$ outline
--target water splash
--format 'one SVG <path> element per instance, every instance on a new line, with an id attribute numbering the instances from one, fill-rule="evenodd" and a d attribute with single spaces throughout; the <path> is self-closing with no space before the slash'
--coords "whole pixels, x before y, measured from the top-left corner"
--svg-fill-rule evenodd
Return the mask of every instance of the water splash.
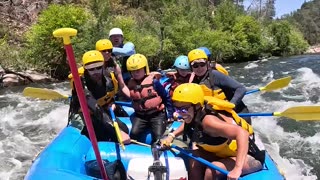
<path id="1" fill-rule="evenodd" d="M 37 100 L 25 98 L 21 94 L 13 93 L 7 93 L 6 96 L 1 96 L 0 99 L 5 101 L 7 106 L 0 108 L 0 114 L 1 118 L 0 125 L 0 174 L 1 180 L 14 179 L 23 179 L 32 162 L 31 162 L 34 157 L 42 148 L 48 144 L 51 140 L 67 123 L 68 106 L 62 102 Z"/>

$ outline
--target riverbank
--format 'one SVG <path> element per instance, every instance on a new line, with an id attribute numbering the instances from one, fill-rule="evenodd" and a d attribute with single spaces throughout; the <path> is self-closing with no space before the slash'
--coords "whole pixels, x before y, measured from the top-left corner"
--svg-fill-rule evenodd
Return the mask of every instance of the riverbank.
<path id="1" fill-rule="evenodd" d="M 320 44 L 312 46 L 310 46 L 306 52 L 306 54 L 320 53 Z"/>
<path id="2" fill-rule="evenodd" d="M 17 86 L 30 84 L 31 83 L 42 83 L 53 82 L 57 82 L 58 80 L 51 78 L 49 75 L 37 72 L 33 70 L 29 70 L 22 72 L 16 72 L 12 70 L 7 69 L 3 69 L 0 65 L 0 88 L 5 87 Z"/>
<path id="3" fill-rule="evenodd" d="M 5 69 L 3 69 L 0 64 L 0 88 L 3 87 L 8 87 L 15 86 L 26 85 L 30 83 L 41 83 L 56 82 L 59 80 L 50 77 L 50 75 L 42 73 L 40 73 L 35 70 L 29 70 L 22 72 L 17 72 L 13 70 Z M 320 54 L 320 45 L 316 45 L 314 46 L 310 46 L 306 52 L 303 54 Z M 273 59 L 276 57 L 270 57 L 266 59 Z"/>

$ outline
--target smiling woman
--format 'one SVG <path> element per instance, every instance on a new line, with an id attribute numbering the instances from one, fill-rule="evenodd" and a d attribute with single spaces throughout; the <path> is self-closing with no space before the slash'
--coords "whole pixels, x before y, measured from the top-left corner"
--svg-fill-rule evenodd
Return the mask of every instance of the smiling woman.
<path id="1" fill-rule="evenodd" d="M 200 85 L 192 83 L 186 83 L 178 86 L 174 91 L 172 99 L 175 107 L 181 114 L 184 120 L 183 128 L 179 128 L 173 132 L 171 136 L 167 136 L 171 139 L 165 140 L 163 146 L 174 139 L 174 137 L 182 134 L 182 132 L 188 135 L 191 141 L 195 143 L 197 147 L 193 147 L 194 153 L 203 158 L 213 163 L 214 165 L 226 170 L 231 170 L 227 173 L 228 179 L 237 179 L 242 175 L 243 175 L 255 172 L 261 169 L 264 163 L 265 156 L 265 152 L 260 150 L 255 144 L 254 141 L 249 139 L 249 135 L 253 133 L 252 129 L 246 129 L 236 124 L 236 117 L 227 113 L 233 112 L 235 111 L 218 111 L 214 109 L 206 104 L 203 91 Z M 193 160 L 190 160 L 190 166 L 191 168 L 189 176 L 190 179 L 214 179 L 226 175 L 221 173 L 203 165 L 197 161 Z M 248 128 L 250 125 L 246 124 Z M 244 119 L 242 122 L 245 123 Z"/>

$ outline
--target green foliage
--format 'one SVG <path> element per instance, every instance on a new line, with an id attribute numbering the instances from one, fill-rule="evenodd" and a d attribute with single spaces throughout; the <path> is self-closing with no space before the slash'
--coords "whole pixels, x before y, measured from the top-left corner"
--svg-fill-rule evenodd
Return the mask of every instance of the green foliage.
<path id="1" fill-rule="evenodd" d="M 270 29 L 264 28 L 261 33 L 262 33 L 261 46 L 261 57 L 267 57 L 272 56 L 272 52 L 273 52 L 277 49 L 277 45 L 275 40 L 274 40 L 273 36 L 269 30 Z"/>
<path id="2" fill-rule="evenodd" d="M 33 25 L 31 29 L 27 35 L 27 39 L 28 55 L 30 62 L 37 66 L 37 68 L 47 72 L 49 71 L 57 75 L 61 75 L 61 73 L 56 71 L 62 68 L 64 73 L 62 78 L 64 78 L 68 72 L 67 68 L 66 59 L 66 55 L 63 46 L 62 40 L 54 38 L 52 34 L 53 31 L 59 28 L 66 27 L 74 28 L 79 30 L 90 18 L 89 13 L 84 9 L 80 7 L 72 5 L 57 5 L 53 4 L 48 7 L 48 9 L 44 10 L 40 15 L 37 23 Z M 79 31 L 78 36 L 71 39 L 76 45 L 78 41 L 79 42 L 84 41 L 81 37 L 83 32 Z M 75 44 L 74 49 L 78 52 L 82 52 Z"/>
<path id="3" fill-rule="evenodd" d="M 91 34 L 93 37 L 98 36 L 104 36 L 106 32 L 104 27 L 110 22 L 110 14 L 111 16 L 110 9 L 110 1 L 102 0 L 90 0 L 90 8 L 95 18 L 96 18 L 96 22 L 94 26 L 92 27 L 95 27 L 95 31 Z"/>
<path id="4" fill-rule="evenodd" d="M 276 44 L 276 50 L 272 53 L 275 53 L 275 55 L 283 55 L 288 54 L 289 50 L 288 45 L 289 47 L 290 41 L 290 24 L 286 21 L 274 21 L 269 25 L 269 29 Z"/>
<path id="5" fill-rule="evenodd" d="M 0 64 L 3 68 L 8 69 L 14 69 L 19 71 L 20 70 L 24 70 L 29 67 L 29 64 L 26 63 L 21 56 L 21 51 L 22 53 L 24 49 L 14 45 L 9 45 L 7 41 L 7 37 L 5 36 L 1 39 L 0 40 Z"/>
<path id="6" fill-rule="evenodd" d="M 309 44 L 313 45 L 318 44 L 320 43 L 320 15 L 319 10 L 320 4 L 320 0 L 314 0 L 306 2 L 302 5 L 301 9 L 291 15 L 286 17 L 286 19 L 292 19 L 299 25 L 297 26 L 307 40 Z"/>
<path id="7" fill-rule="evenodd" d="M 216 10 L 213 16 L 213 22 L 215 26 L 216 29 L 224 31 L 230 31 L 236 22 L 237 21 L 235 21 L 238 16 L 242 14 L 240 9 L 232 2 L 228 0 L 225 0 L 227 1 L 223 1 L 220 5 L 218 5 Z"/>
<path id="8" fill-rule="evenodd" d="M 276 55 L 289 55 L 300 54 L 304 52 L 307 48 L 308 44 L 303 38 L 300 32 L 292 25 L 287 21 L 283 20 L 281 21 L 276 21 L 270 24 L 269 29 L 276 44 L 276 47 L 273 53 Z"/>
<path id="9" fill-rule="evenodd" d="M 147 56 L 152 71 L 160 66 L 164 69 L 171 67 L 176 57 L 182 54 L 186 55 L 191 50 L 204 45 L 209 48 L 218 61 L 235 62 L 250 60 L 255 60 L 259 57 L 267 55 L 287 55 L 300 53 L 306 50 L 307 45 L 300 32 L 291 24 L 296 24 L 294 18 L 289 21 L 275 21 L 270 18 L 274 16 L 274 11 L 267 12 L 265 19 L 255 19 L 254 17 L 245 15 L 239 4 L 234 4 L 242 1 L 220 0 L 209 1 L 205 0 L 157 0 L 153 1 L 123 0 L 87 0 L 85 5 L 89 10 L 73 5 L 51 5 L 40 14 L 38 22 L 31 28 L 27 36 L 28 58 L 37 68 L 46 71 L 53 71 L 62 66 L 68 73 L 68 67 L 66 63 L 66 55 L 61 41 L 52 36 L 53 30 L 63 27 L 71 27 L 78 30 L 78 35 L 72 39 L 75 54 L 79 61 L 83 53 L 94 48 L 97 40 L 108 37 L 108 33 L 111 28 L 118 27 L 123 30 L 125 41 L 130 41 L 135 44 L 136 52 Z M 265 6 L 272 10 L 274 1 L 270 1 Z M 219 5 L 213 8 L 213 4 Z M 317 24 L 316 20 L 312 21 Z"/>
<path id="10" fill-rule="evenodd" d="M 304 40 L 303 34 L 299 31 L 294 29 L 291 31 L 290 38 L 290 42 L 289 49 L 290 55 L 300 54 L 304 53 L 307 49 L 309 45 L 305 39 Z"/>
<path id="11" fill-rule="evenodd" d="M 249 16 L 238 16 L 235 21 L 235 24 L 232 29 L 232 32 L 235 38 L 234 42 L 235 48 L 235 59 L 238 60 L 249 59 L 253 57 L 258 58 L 262 50 L 262 34 L 261 30 L 262 28 L 260 25 L 253 17 Z"/>
<path id="12" fill-rule="evenodd" d="M 228 31 L 221 31 L 217 30 L 219 31 L 211 31 L 206 33 L 206 36 L 208 39 L 209 40 L 202 45 L 205 46 L 211 49 L 213 55 L 218 62 L 220 62 L 231 59 L 234 57 L 235 47 L 233 43 L 234 41 L 234 37 L 232 33 Z"/>

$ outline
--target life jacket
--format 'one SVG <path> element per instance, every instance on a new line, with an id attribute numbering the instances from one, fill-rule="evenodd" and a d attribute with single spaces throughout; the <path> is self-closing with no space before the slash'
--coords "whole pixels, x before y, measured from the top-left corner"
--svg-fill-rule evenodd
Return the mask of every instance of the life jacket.
<path id="1" fill-rule="evenodd" d="M 162 103 L 162 99 L 158 94 L 154 88 L 154 82 L 153 84 L 154 78 L 154 74 L 149 74 L 151 75 L 146 76 L 140 84 L 135 80 L 131 78 L 128 83 L 128 87 L 130 91 L 130 96 L 133 102 L 132 101 L 132 106 L 137 113 L 146 112 L 150 113 L 151 111 L 153 112 L 160 111 L 164 109 L 164 104 Z"/>
<path id="2" fill-rule="evenodd" d="M 193 142 L 195 142 L 198 147 L 203 149 L 209 152 L 213 152 L 219 157 L 223 158 L 236 156 L 237 152 L 237 147 L 236 140 L 232 140 L 222 137 L 213 137 L 209 135 L 204 132 L 201 124 L 203 119 L 207 115 L 213 115 L 219 118 L 220 120 L 225 121 L 217 112 L 224 114 L 233 118 L 235 124 L 239 125 L 251 135 L 254 134 L 252 126 L 250 125 L 243 119 L 236 114 L 233 109 L 234 108 L 234 104 L 228 102 L 211 96 L 205 96 L 205 101 L 206 101 L 204 110 L 197 113 L 194 120 L 191 124 L 185 124 L 185 131 L 191 138 Z M 251 144 L 255 142 L 251 140 L 249 142 L 249 155 L 253 154 L 253 157 L 255 157 L 254 153 L 250 152 L 260 152 L 260 150 L 254 145 Z"/>
<path id="3" fill-rule="evenodd" d="M 214 84 L 213 81 L 214 76 L 211 70 L 210 69 L 200 82 L 199 84 L 201 87 L 203 91 L 205 96 L 212 96 L 223 100 L 227 100 L 227 98 L 225 94 L 222 89 Z"/>
<path id="4" fill-rule="evenodd" d="M 175 89 L 175 88 L 184 83 L 191 83 L 195 75 L 196 74 L 192 73 L 189 74 L 185 77 L 183 77 L 176 72 L 174 73 L 169 73 L 171 74 L 167 73 L 171 76 L 172 76 L 173 80 L 168 88 L 168 91 L 171 98 L 173 94 L 173 93 Z"/>
<path id="5" fill-rule="evenodd" d="M 105 80 L 105 84 L 103 86 L 105 87 L 96 87 L 95 86 L 96 90 L 90 90 L 89 86 L 88 88 L 85 82 L 84 75 L 84 69 L 83 67 L 79 67 L 78 70 L 79 75 L 81 78 L 82 83 L 86 85 L 85 86 L 84 85 L 86 91 L 90 91 L 90 95 L 91 93 L 97 101 L 97 104 L 102 107 L 106 105 L 107 105 L 113 101 L 115 95 L 118 91 L 118 82 L 113 72 L 111 71 L 107 71 L 107 70 L 103 72 Z M 74 82 L 72 74 L 69 74 L 68 77 L 70 80 L 71 86 L 73 90 L 74 88 Z M 104 90 L 103 92 L 101 91 Z"/>
<path id="6" fill-rule="evenodd" d="M 118 82 L 113 72 L 110 72 L 110 77 L 107 77 L 109 81 L 110 82 L 106 83 L 106 94 L 98 99 L 97 100 L 98 106 L 99 104 L 102 108 L 105 104 L 106 105 L 113 101 L 113 100 L 115 96 L 118 91 Z M 111 83 L 110 81 L 111 78 Z"/>
<path id="7" fill-rule="evenodd" d="M 224 100 L 222 100 L 218 98 L 210 96 L 205 96 L 204 98 L 208 105 L 211 105 L 208 107 L 212 107 L 213 110 L 220 111 L 225 111 L 229 113 L 232 117 L 237 125 L 241 126 L 244 129 L 251 135 L 255 134 L 254 133 L 252 126 L 245 121 L 247 120 L 245 120 L 239 116 L 238 115 L 234 110 L 235 105 L 234 104 Z"/>
<path id="8" fill-rule="evenodd" d="M 74 81 L 72 73 L 71 72 L 68 76 L 68 77 L 70 80 L 70 85 L 73 91 L 74 88 Z M 84 68 L 82 65 L 79 69 L 78 67 L 78 73 L 81 78 L 84 74 Z"/>
<path id="9" fill-rule="evenodd" d="M 219 64 L 215 64 L 215 67 L 212 68 L 215 69 L 224 74 L 228 76 L 229 74 L 227 70 L 221 65 Z"/>

